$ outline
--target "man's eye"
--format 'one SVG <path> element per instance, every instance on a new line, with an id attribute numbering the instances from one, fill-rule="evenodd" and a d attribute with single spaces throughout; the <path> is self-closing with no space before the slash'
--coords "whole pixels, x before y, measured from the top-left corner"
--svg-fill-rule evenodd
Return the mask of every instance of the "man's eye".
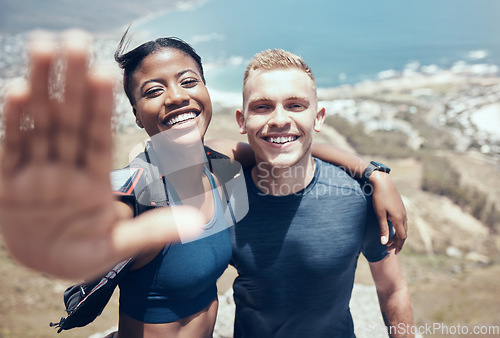
<path id="1" fill-rule="evenodd" d="M 302 111 L 306 109 L 306 107 L 304 105 L 296 103 L 297 104 L 291 104 L 287 107 L 292 111 Z"/>
<path id="2" fill-rule="evenodd" d="M 257 105 L 253 107 L 253 110 L 257 112 L 264 112 L 268 110 L 269 108 L 269 106 L 261 104 L 262 105 Z"/>

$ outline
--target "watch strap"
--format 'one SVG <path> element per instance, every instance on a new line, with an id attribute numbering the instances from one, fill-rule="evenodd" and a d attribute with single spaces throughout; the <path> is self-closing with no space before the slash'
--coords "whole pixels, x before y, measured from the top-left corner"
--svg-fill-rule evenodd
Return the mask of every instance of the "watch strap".
<path id="1" fill-rule="evenodd" d="M 361 177 L 361 185 L 363 186 L 369 183 L 369 179 L 374 170 L 381 171 L 386 173 L 390 173 L 391 169 L 383 164 L 379 162 L 373 161 L 371 161 L 367 167 L 365 169 Z"/>

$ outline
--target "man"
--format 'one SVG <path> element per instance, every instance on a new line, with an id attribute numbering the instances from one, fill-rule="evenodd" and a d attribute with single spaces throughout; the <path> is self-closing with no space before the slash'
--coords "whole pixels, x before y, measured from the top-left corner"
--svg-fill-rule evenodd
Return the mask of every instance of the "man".
<path id="1" fill-rule="evenodd" d="M 361 251 L 368 260 L 376 286 L 383 317 L 387 326 L 412 325 L 412 310 L 408 289 L 395 252 L 388 253 L 386 247 L 379 242 L 378 224 L 371 205 L 370 196 L 365 196 L 359 184 L 337 167 L 312 157 L 311 148 L 313 130 L 319 133 L 325 117 L 325 109 L 318 109 L 315 81 L 310 69 L 301 58 L 283 50 L 267 50 L 256 55 L 250 62 L 245 72 L 243 90 L 243 109 L 235 112 L 241 133 L 246 134 L 255 154 L 256 166 L 245 173 L 250 207 L 249 213 L 234 227 L 230 229 L 233 248 L 232 262 L 239 274 L 234 283 L 234 297 L 236 306 L 235 337 L 354 337 L 353 325 L 349 305 L 357 260 Z"/>

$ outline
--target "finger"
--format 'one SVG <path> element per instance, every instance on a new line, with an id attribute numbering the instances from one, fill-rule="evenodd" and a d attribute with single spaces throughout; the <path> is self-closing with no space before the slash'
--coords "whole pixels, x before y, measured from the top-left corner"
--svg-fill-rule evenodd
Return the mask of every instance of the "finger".
<path id="1" fill-rule="evenodd" d="M 406 239 L 408 234 L 408 221 L 406 213 L 405 214 L 403 218 L 403 223 L 404 235 L 404 239 Z"/>
<path id="2" fill-rule="evenodd" d="M 389 227 L 385 210 L 384 211 L 376 210 L 377 214 L 377 217 L 380 229 L 380 240 L 383 245 L 387 244 L 389 239 Z"/>
<path id="3" fill-rule="evenodd" d="M 51 151 L 50 147 L 52 135 L 50 131 L 52 109 L 50 101 L 49 86 L 50 70 L 56 56 L 56 45 L 52 35 L 39 32 L 32 35 L 28 48 L 30 63 L 29 83 L 30 87 L 30 96 L 28 112 L 35 128 L 25 127 L 30 131 L 25 134 L 25 140 L 29 148 L 29 155 L 31 160 L 35 162 L 41 162 L 46 161 Z"/>
<path id="4" fill-rule="evenodd" d="M 87 87 L 87 78 L 86 76 L 89 57 L 88 51 L 90 47 L 90 36 L 82 31 L 73 30 L 67 32 L 62 36 L 61 49 L 62 56 L 65 61 L 64 82 L 64 99 L 56 111 L 56 117 L 58 126 L 57 135 L 57 145 L 58 155 L 61 160 L 69 165 L 73 165 L 77 162 L 77 158 L 83 146 L 82 137 L 82 133 L 79 129 L 84 123 L 83 115 L 85 110 L 85 103 Z"/>
<path id="5" fill-rule="evenodd" d="M 392 236 L 392 237 L 387 244 L 388 251 L 390 250 L 394 250 L 396 255 L 397 254 L 400 252 L 405 241 L 405 239 L 402 239 L 400 235 L 396 232 L 394 236 Z"/>
<path id="6" fill-rule="evenodd" d="M 397 237 L 397 241 L 395 245 L 395 253 L 397 254 L 401 251 L 405 241 L 407 237 L 407 219 L 405 214 L 403 217 L 399 218 L 396 220 L 392 221 L 395 228 L 396 236 L 393 237 Z"/>
<path id="7" fill-rule="evenodd" d="M 387 243 L 387 251 L 389 252 L 396 249 L 398 245 L 398 240 L 396 236 L 393 236 Z"/>
<path id="8" fill-rule="evenodd" d="M 114 82 L 113 76 L 109 70 L 104 68 L 99 67 L 94 69 L 88 77 L 89 90 L 87 100 L 89 103 L 87 125 L 84 138 L 85 146 L 82 150 L 82 156 L 84 164 L 90 171 L 96 177 L 109 179 L 109 172 L 111 168 L 112 139 L 111 122 L 113 112 L 114 98 L 113 94 Z"/>
<path id="9" fill-rule="evenodd" d="M 403 226 L 404 232 L 401 234 L 400 239 L 401 237 L 400 244 L 400 245 L 397 251 L 398 254 L 401 251 L 406 240 L 408 235 L 408 221 L 406 211 L 403 219 Z"/>
<path id="10" fill-rule="evenodd" d="M 402 212 L 399 218 L 397 223 L 399 223 L 402 225 L 398 227 L 398 228 L 400 232 L 400 238 L 404 239 L 402 240 L 404 241 L 407 237 L 408 228 L 407 224 L 408 218 L 407 220 L 407 215 L 405 206 L 402 200 L 400 200 Z"/>
<path id="11" fill-rule="evenodd" d="M 407 228 L 406 223 L 407 221 L 405 213 L 404 215 L 396 216 L 390 216 L 390 220 L 392 223 L 394 227 L 396 232 L 398 233 L 400 238 L 406 238 L 407 234 Z"/>
<path id="12" fill-rule="evenodd" d="M 130 220 L 122 221 L 114 231 L 113 236 L 113 245 L 118 256 L 122 258 L 133 256 L 142 250 L 161 247 L 170 242 L 176 242 L 180 240 L 180 233 L 182 228 L 182 234 L 191 238 L 195 238 L 202 230 L 203 220 L 198 210 L 190 207 L 178 207 L 174 214 L 170 208 L 162 208 L 147 212 L 138 217 Z"/>
<path id="13" fill-rule="evenodd" d="M 398 242 L 396 248 L 396 254 L 400 254 L 398 253 L 401 252 L 402 249 L 406 239 L 406 237 L 404 238 L 398 237 Z"/>
<path id="14" fill-rule="evenodd" d="M 25 109 L 29 95 L 27 84 L 19 84 L 10 89 L 6 96 L 4 111 L 5 132 L 2 144 L 1 165 L 2 174 L 8 177 L 19 167 L 26 152 L 23 145 L 24 144 L 23 136 L 21 132 L 21 118 Z"/>
<path id="15" fill-rule="evenodd" d="M 397 240 L 394 245 L 394 250 L 396 255 L 398 255 L 402 248 L 404 243 L 404 240 Z"/>

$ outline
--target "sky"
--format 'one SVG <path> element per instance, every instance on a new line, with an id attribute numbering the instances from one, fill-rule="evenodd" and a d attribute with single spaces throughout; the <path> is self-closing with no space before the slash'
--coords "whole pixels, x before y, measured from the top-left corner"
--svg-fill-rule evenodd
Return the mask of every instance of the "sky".
<path id="1" fill-rule="evenodd" d="M 132 21 L 140 17 L 157 14 L 180 8 L 187 8 L 205 0 L 150 0 L 146 2 L 129 0 L 0 0 L 0 32 L 15 34 L 39 28 L 50 30 L 62 30 L 76 27 L 81 28 L 96 34 L 104 34 L 108 33 L 116 35 L 115 30 L 127 25 Z"/>

